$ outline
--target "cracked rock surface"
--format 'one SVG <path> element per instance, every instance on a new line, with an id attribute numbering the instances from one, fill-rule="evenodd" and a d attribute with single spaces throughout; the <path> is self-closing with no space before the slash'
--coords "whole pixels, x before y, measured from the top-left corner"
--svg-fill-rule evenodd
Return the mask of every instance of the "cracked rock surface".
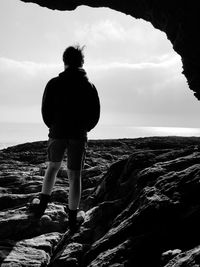
<path id="1" fill-rule="evenodd" d="M 200 265 L 200 227 L 200 138 L 166 137 L 153 137 L 147 138 L 89 141 L 85 165 L 83 173 L 83 187 L 81 207 L 86 213 L 85 221 L 76 233 L 67 237 L 59 250 L 55 248 L 68 227 L 68 219 L 63 207 L 67 206 L 68 190 L 68 183 L 65 158 L 57 179 L 52 195 L 52 200 L 46 211 L 46 220 L 37 220 L 27 211 L 26 204 L 34 196 L 39 195 L 46 166 L 46 142 L 40 142 L 28 143 L 8 148 L 0 151 L 0 265 L 5 267 L 14 266 L 55 266 L 106 266 L 165 267 L 190 266 L 195 267 Z"/>

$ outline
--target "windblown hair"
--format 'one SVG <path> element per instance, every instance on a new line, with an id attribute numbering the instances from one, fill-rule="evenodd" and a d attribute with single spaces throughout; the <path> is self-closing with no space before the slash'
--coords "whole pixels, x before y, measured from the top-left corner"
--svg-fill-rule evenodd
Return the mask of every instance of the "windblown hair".
<path id="1" fill-rule="evenodd" d="M 63 54 L 63 60 L 64 64 L 69 66 L 72 67 L 82 67 L 84 63 L 84 56 L 83 51 L 84 47 L 85 46 L 81 47 L 78 45 L 74 45 L 76 46 L 71 46 L 67 47 Z"/>

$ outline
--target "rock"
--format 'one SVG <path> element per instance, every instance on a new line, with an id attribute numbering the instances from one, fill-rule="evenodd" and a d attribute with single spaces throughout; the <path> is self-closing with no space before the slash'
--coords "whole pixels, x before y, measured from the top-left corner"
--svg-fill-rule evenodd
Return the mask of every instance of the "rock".
<path id="1" fill-rule="evenodd" d="M 43 226 L 49 225 L 52 221 L 51 217 L 47 215 L 43 215 L 40 219 L 40 223 L 39 221 L 40 225 L 45 225 Z"/>
<path id="2" fill-rule="evenodd" d="M 58 259 L 56 259 L 52 265 L 52 267 L 63 267 L 68 266 L 72 267 L 79 266 L 80 260 L 81 262 L 81 257 L 83 253 L 84 247 L 83 245 L 78 243 L 72 242 L 66 246 L 64 250 Z"/>
<path id="3" fill-rule="evenodd" d="M 61 248 L 56 249 L 59 239 L 68 228 L 68 218 L 64 210 L 68 200 L 68 184 L 67 177 L 60 175 L 55 185 L 52 196 L 52 200 L 40 221 L 36 218 L 26 209 L 27 201 L 34 196 L 38 196 L 41 188 L 43 177 L 38 174 L 44 163 L 26 159 L 19 155 L 31 148 L 31 144 L 25 144 L 0 151 L 0 181 L 1 189 L 0 202 L 1 206 L 0 217 L 0 244 L 1 266 L 47 266 L 51 261 L 52 266 L 111 266 L 115 267 L 126 266 L 144 267 L 149 266 L 159 267 L 164 266 L 194 266 L 199 264 L 199 256 L 200 234 L 199 230 L 200 220 L 200 203 L 199 199 L 200 185 L 200 152 L 198 148 L 200 144 L 200 138 L 155 137 L 147 138 L 96 141 L 90 141 L 86 161 L 86 167 L 83 173 L 83 189 L 81 207 L 85 212 L 85 218 L 79 229 L 75 234 L 67 236 Z M 46 148 L 43 142 L 32 143 L 34 158 L 45 153 Z M 67 164 L 65 159 L 63 165 Z M 115 163 L 115 156 L 118 160 Z"/>
<path id="4" fill-rule="evenodd" d="M 4 192 L 6 193 L 0 193 L 0 210 L 8 209 L 11 208 L 25 205 L 27 204 L 29 199 L 35 195 L 36 194 L 16 194 L 8 193 Z"/>
<path id="5" fill-rule="evenodd" d="M 58 186 L 54 186 L 56 187 L 54 188 L 52 193 L 51 200 L 53 202 L 55 202 L 64 203 L 62 204 L 67 205 L 68 201 L 68 194 L 69 188 L 67 187 L 63 184 L 62 184 Z"/>
<path id="6" fill-rule="evenodd" d="M 97 266 L 125 266 L 126 262 L 126 253 L 128 249 L 129 251 L 129 241 L 126 241 L 121 244 L 113 248 L 109 249 L 104 252 L 99 254 L 96 258 L 96 259 L 91 262 L 88 266 L 88 267 Z M 116 263 L 117 262 L 119 263 Z"/>
<path id="7" fill-rule="evenodd" d="M 178 253 L 178 255 L 171 260 L 169 262 L 165 267 L 180 267 L 182 266 L 195 267 L 199 266 L 200 262 L 199 258 L 200 254 L 200 247 L 198 246 L 191 250 L 187 251 L 186 251 L 183 253 Z"/>
<path id="8" fill-rule="evenodd" d="M 173 258 L 182 252 L 180 249 L 172 249 L 174 250 L 169 250 L 163 253 L 162 252 L 161 259 L 163 263 L 163 264 L 168 262 Z"/>
<path id="9" fill-rule="evenodd" d="M 43 235 L 30 239 L 25 239 L 17 242 L 9 241 L 3 241 L 5 242 L 0 241 L 0 248 L 1 252 L 0 257 L 1 267 L 15 266 L 19 267 L 30 266 L 35 266 L 39 267 L 46 266 L 50 262 L 50 258 L 53 248 L 60 238 L 60 234 L 56 233 L 47 234 Z"/>
<path id="10" fill-rule="evenodd" d="M 44 220 L 46 223 L 42 223 L 29 212 L 28 212 L 26 207 L 22 207 L 18 208 L 8 209 L 0 212 L 0 239 L 2 240 L 7 239 L 18 240 L 33 237 L 41 234 L 50 232 L 54 231 L 63 232 L 66 228 L 66 224 L 67 216 L 64 212 L 63 208 L 59 205 L 60 206 L 53 204 L 49 204 L 49 207 L 45 213 L 49 220 Z"/>

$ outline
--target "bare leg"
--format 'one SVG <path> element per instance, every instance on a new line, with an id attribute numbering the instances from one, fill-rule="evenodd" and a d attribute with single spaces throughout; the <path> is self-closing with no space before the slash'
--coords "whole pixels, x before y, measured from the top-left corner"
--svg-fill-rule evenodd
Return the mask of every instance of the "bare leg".
<path id="1" fill-rule="evenodd" d="M 74 170 L 68 169 L 69 188 L 69 190 L 68 205 L 70 210 L 77 210 L 79 207 L 81 196 L 81 170 Z"/>
<path id="2" fill-rule="evenodd" d="M 42 189 L 42 194 L 49 195 L 51 195 L 52 190 L 55 183 L 56 177 L 57 174 L 60 168 L 62 162 L 49 162 L 48 167 L 45 174 Z"/>

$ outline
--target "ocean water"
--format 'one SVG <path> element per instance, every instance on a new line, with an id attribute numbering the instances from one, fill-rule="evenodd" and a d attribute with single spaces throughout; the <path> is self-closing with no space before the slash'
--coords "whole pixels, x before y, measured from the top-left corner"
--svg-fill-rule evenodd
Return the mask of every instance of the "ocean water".
<path id="1" fill-rule="evenodd" d="M 94 130 L 89 133 L 88 138 L 91 139 L 106 139 L 129 138 L 145 137 L 156 136 L 196 136 L 200 137 L 200 128 L 192 128 L 170 127 L 132 127 L 120 126 L 98 125 Z M 48 136 L 48 130 L 43 123 L 0 123 L 0 149 L 2 149 L 10 146 L 27 142 L 39 141 L 43 140 L 47 140 Z"/>
<path id="2" fill-rule="evenodd" d="M 0 149 L 8 147 L 14 145 L 21 144 L 21 143 L 37 141 L 46 140 L 47 138 L 48 133 L 48 129 L 42 124 L 32 123 L 10 123 L 0 122 Z"/>

